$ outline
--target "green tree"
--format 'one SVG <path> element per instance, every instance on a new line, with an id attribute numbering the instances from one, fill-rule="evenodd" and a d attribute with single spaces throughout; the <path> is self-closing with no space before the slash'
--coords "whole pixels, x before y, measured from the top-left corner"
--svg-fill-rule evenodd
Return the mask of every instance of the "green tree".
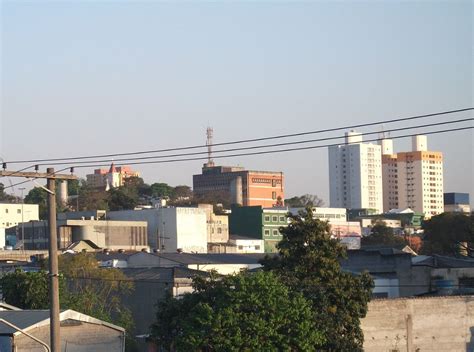
<path id="1" fill-rule="evenodd" d="M 12 195 L 7 194 L 5 191 L 5 187 L 3 183 L 0 183 L 0 202 L 6 202 L 11 203 L 20 201 L 19 200 L 18 198 Z"/>
<path id="2" fill-rule="evenodd" d="M 138 204 L 138 194 L 134 192 L 134 190 L 129 188 L 123 187 L 116 188 L 112 188 L 107 192 L 108 196 L 107 200 L 109 209 L 113 211 L 118 210 L 127 210 L 134 209 Z"/>
<path id="3" fill-rule="evenodd" d="M 402 237 L 394 234 L 393 228 L 387 226 L 385 222 L 381 221 L 377 221 L 372 228 L 370 235 L 362 237 L 361 244 L 364 245 L 381 245 L 394 246 L 403 245 L 407 244 L 406 240 Z"/>
<path id="4" fill-rule="evenodd" d="M 72 309 L 99 319 L 113 323 L 123 327 L 130 332 L 133 328 L 133 321 L 129 310 L 124 307 L 122 302 L 134 289 L 133 283 L 119 269 L 99 268 L 97 260 L 91 255 L 86 253 L 81 253 L 74 255 L 65 255 L 59 256 L 59 263 L 60 303 L 62 309 Z M 49 277 L 47 272 L 43 270 L 38 272 L 26 272 L 19 270 L 0 277 L 0 287 L 4 301 L 15 306 L 25 309 L 49 309 Z M 127 336 L 128 346 L 132 345 L 131 338 Z M 43 267 L 48 263 L 44 262 Z"/>
<path id="5" fill-rule="evenodd" d="M 455 255 L 464 254 L 474 258 L 474 214 L 466 215 L 459 213 L 444 213 L 433 217 L 423 223 L 423 228 L 424 232 L 421 253 L 426 254 Z"/>
<path id="6" fill-rule="evenodd" d="M 324 205 L 324 201 L 316 195 L 306 194 L 305 194 L 301 196 L 296 196 L 285 200 L 284 202 L 286 206 L 291 207 L 305 207 L 303 208 L 310 207 L 320 207 Z"/>
<path id="7" fill-rule="evenodd" d="M 49 309 L 49 277 L 47 272 L 42 270 L 38 272 L 25 272 L 19 269 L 12 272 L 4 274 L 0 279 L 0 285 L 2 293 L 2 299 L 8 303 L 22 309 Z M 61 292 L 64 291 L 64 280 L 61 276 L 59 282 Z M 61 296 L 62 302 L 61 302 L 64 307 L 64 297 Z"/>
<path id="8" fill-rule="evenodd" d="M 150 187 L 152 192 L 152 196 L 155 197 L 169 197 L 171 196 L 174 188 L 165 183 L 152 183 Z"/>
<path id="9" fill-rule="evenodd" d="M 293 294 L 273 273 L 261 272 L 252 274 L 244 273 L 225 277 L 221 279 L 211 276 L 210 280 L 199 278 L 194 279 L 195 292 L 186 294 L 180 300 L 170 297 L 159 305 L 156 322 L 151 326 L 151 337 L 166 350 L 175 351 L 313 351 L 321 346 L 323 341 L 321 333 L 317 330 L 310 304 L 301 294 Z"/>
<path id="10" fill-rule="evenodd" d="M 108 195 L 106 191 L 94 189 L 86 183 L 82 183 L 79 192 L 79 197 L 78 201 L 79 207 L 79 211 L 96 210 L 98 209 L 103 210 L 109 210 L 108 199 L 107 200 Z"/>
<path id="11" fill-rule="evenodd" d="M 279 228 L 284 238 L 277 246 L 279 250 L 279 257 L 268 257 L 263 260 L 264 269 L 275 272 L 283 281 L 286 285 L 296 292 L 300 292 L 312 303 L 313 317 L 317 330 L 322 332 L 326 342 L 322 349 L 329 351 L 362 351 L 363 335 L 360 325 L 360 319 L 367 314 L 367 304 L 370 299 L 373 282 L 367 272 L 358 276 L 342 271 L 339 260 L 346 257 L 346 249 L 337 239 L 331 239 L 330 226 L 327 222 L 314 219 L 310 207 L 303 215 L 290 215 L 290 224 L 286 227 Z"/>
<path id="12" fill-rule="evenodd" d="M 48 194 L 45 189 L 44 189 L 40 187 L 36 187 L 32 189 L 31 189 L 24 199 L 24 202 L 28 204 L 38 204 L 39 206 L 39 218 L 43 220 L 46 220 L 48 216 L 48 206 L 47 202 L 48 198 Z"/>

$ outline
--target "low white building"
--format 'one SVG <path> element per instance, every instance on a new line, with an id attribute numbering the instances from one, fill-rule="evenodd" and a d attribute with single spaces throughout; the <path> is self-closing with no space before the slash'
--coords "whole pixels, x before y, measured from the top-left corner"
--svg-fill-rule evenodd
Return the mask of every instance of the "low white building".
<path id="1" fill-rule="evenodd" d="M 181 207 L 162 208 L 135 210 L 115 211 L 107 212 L 107 219 L 114 220 L 139 220 L 148 222 L 148 243 L 151 248 L 155 248 L 167 253 L 181 251 L 186 252 L 207 253 L 207 217 L 205 209 Z"/>
<path id="2" fill-rule="evenodd" d="M 229 239 L 229 245 L 227 248 L 232 250 L 228 252 L 241 254 L 260 253 L 264 253 L 264 240 L 241 236 L 231 235 Z"/>
<path id="3" fill-rule="evenodd" d="M 5 245 L 6 241 L 5 236 L 5 229 L 14 227 L 21 223 L 25 223 L 31 221 L 35 221 L 39 220 L 39 206 L 36 204 L 0 203 L 0 248 L 3 249 Z"/>

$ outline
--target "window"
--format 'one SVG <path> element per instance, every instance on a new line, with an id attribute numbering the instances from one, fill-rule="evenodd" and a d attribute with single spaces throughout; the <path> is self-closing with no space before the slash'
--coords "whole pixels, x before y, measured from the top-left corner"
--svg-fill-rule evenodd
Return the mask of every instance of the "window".
<path id="1" fill-rule="evenodd" d="M 264 218 L 265 222 L 269 222 L 270 220 L 270 216 L 265 216 Z"/>
<path id="2" fill-rule="evenodd" d="M 276 193 L 277 192 L 272 192 L 272 199 L 275 200 L 277 198 Z"/>
<path id="3" fill-rule="evenodd" d="M 255 248 L 255 250 L 260 250 L 260 245 L 256 245 Z"/>
<path id="4" fill-rule="evenodd" d="M 8 213 L 8 209 L 5 209 L 5 213 Z"/>
<path id="5" fill-rule="evenodd" d="M 264 235 L 269 236 L 270 234 L 270 230 L 266 229 L 264 231 Z"/>
<path id="6" fill-rule="evenodd" d="M 17 214 L 21 214 L 21 209 L 17 209 Z"/>
<path id="7" fill-rule="evenodd" d="M 275 179 L 273 179 L 272 182 L 272 187 L 276 187 L 277 185 L 277 183 Z"/>
<path id="8" fill-rule="evenodd" d="M 280 235 L 279 234 L 279 231 L 274 229 L 273 231 L 273 235 L 276 236 Z"/>
<path id="9" fill-rule="evenodd" d="M 217 233 L 220 234 L 222 233 L 222 229 L 220 228 L 221 227 L 217 228 Z"/>
<path id="10" fill-rule="evenodd" d="M 279 222 L 285 222 L 285 217 L 284 216 L 280 216 L 279 220 L 281 221 Z"/>
<path id="11" fill-rule="evenodd" d="M 239 250 L 243 250 L 243 246 L 241 245 L 239 245 L 238 248 Z"/>
<path id="12" fill-rule="evenodd" d="M 277 222 L 278 221 L 278 217 L 276 216 L 272 216 L 272 220 L 273 222 Z"/>

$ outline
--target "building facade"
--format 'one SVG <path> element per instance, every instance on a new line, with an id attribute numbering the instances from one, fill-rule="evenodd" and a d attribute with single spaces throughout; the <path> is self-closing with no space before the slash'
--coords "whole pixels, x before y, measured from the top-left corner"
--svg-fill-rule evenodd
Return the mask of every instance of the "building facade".
<path id="1" fill-rule="evenodd" d="M 231 204 L 237 204 L 245 206 L 253 206 L 272 207 L 282 205 L 284 200 L 284 177 L 282 172 L 260 171 L 245 170 L 241 167 L 209 166 L 206 163 L 202 169 L 202 174 L 197 175 L 193 175 L 193 191 L 196 196 L 220 195 L 224 198 L 229 200 Z"/>
<path id="2" fill-rule="evenodd" d="M 469 197 L 469 193 L 444 193 L 444 212 L 456 212 L 467 213 L 467 214 L 471 212 Z"/>
<path id="3" fill-rule="evenodd" d="M 88 184 L 92 187 L 98 189 L 106 190 L 110 188 L 114 188 L 119 187 L 124 185 L 126 179 L 130 177 L 139 177 L 140 175 L 138 172 L 134 171 L 128 166 L 120 166 L 116 167 L 113 162 L 109 169 L 96 169 L 93 174 L 86 175 L 86 179 Z"/>
<path id="4" fill-rule="evenodd" d="M 17 225 L 31 221 L 35 221 L 39 220 L 39 205 L 35 204 L 28 204 L 4 203 L 0 203 L 0 248 L 4 248 L 7 243 L 6 235 L 7 229 L 15 228 L 17 233 L 15 235 L 15 238 L 17 234 L 20 240 L 21 240 L 24 232 L 22 227 L 17 227 Z"/>
<path id="5" fill-rule="evenodd" d="M 114 221 L 90 219 L 80 219 L 78 220 L 58 220 L 57 224 L 58 248 L 62 250 L 68 249 L 72 245 L 80 241 L 86 241 L 92 245 L 95 249 L 126 250 L 131 250 L 138 251 L 144 249 L 148 249 L 147 232 L 147 223 L 143 221 Z M 20 224 L 19 226 L 23 225 L 23 247 L 28 250 L 39 250 L 48 249 L 49 243 L 49 226 L 47 221 L 31 221 L 28 223 Z M 6 233 L 16 234 L 17 241 L 21 240 L 18 229 L 12 228 Z"/>
<path id="6" fill-rule="evenodd" d="M 402 208 L 409 208 L 419 213 L 424 213 L 427 218 L 444 212 L 443 192 L 443 157 L 442 152 L 428 151 L 427 144 L 427 137 L 422 135 L 412 136 L 412 151 L 393 154 L 393 147 L 390 140 L 386 140 L 382 141 L 383 151 L 383 166 L 384 190 L 388 196 L 384 205 L 384 211 L 387 212 L 393 209 Z"/>
<path id="7" fill-rule="evenodd" d="M 280 228 L 288 225 L 288 221 L 287 216 L 288 212 L 288 208 L 264 208 L 260 206 L 250 206 L 246 207 L 234 206 L 230 215 L 229 216 L 229 226 L 231 235 L 237 235 L 264 241 L 264 253 L 272 253 L 277 251 L 276 246 L 282 239 L 282 235 L 280 232 Z"/>
<path id="8" fill-rule="evenodd" d="M 381 146 L 369 143 L 363 143 L 362 134 L 352 131 L 345 133 L 345 145 L 331 146 L 328 151 L 329 155 L 330 200 L 331 207 L 342 208 L 369 208 L 374 209 L 379 213 L 383 212 L 382 162 L 381 159 Z"/>

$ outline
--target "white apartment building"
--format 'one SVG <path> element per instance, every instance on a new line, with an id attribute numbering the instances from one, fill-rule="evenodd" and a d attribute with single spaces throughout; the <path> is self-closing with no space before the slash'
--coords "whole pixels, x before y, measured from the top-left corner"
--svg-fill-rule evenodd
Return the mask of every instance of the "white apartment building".
<path id="1" fill-rule="evenodd" d="M 444 212 L 443 189 L 443 156 L 441 152 L 428 151 L 427 146 L 427 136 L 418 135 L 412 137 L 412 151 L 393 154 L 393 145 L 391 140 L 386 140 L 382 141 L 383 182 L 384 194 L 387 196 L 384 202 L 384 209 L 386 212 L 392 209 L 401 208 L 409 208 L 416 212 L 424 213 L 427 218 Z"/>
<path id="2" fill-rule="evenodd" d="M 330 189 L 330 207 L 354 209 L 361 208 L 375 209 L 379 213 L 383 212 L 382 162 L 381 159 L 381 146 L 376 144 L 368 143 L 363 143 L 362 134 L 352 131 L 346 133 L 345 145 L 342 145 L 329 147 L 329 167 Z"/>

